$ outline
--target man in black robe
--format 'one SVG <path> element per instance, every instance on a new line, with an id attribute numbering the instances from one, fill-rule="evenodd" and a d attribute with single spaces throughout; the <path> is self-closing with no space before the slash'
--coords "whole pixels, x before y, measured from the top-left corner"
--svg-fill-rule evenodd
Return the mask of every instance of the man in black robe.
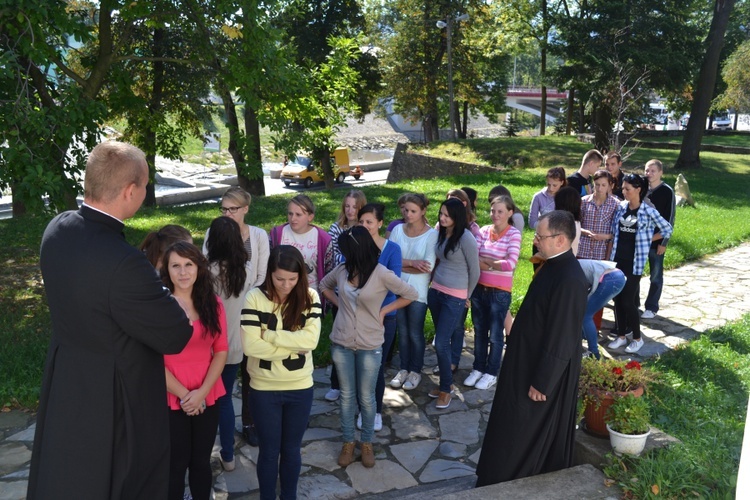
<path id="1" fill-rule="evenodd" d="M 144 255 L 125 241 L 122 221 L 135 215 L 145 197 L 148 169 L 143 152 L 133 146 L 113 141 L 100 144 L 90 153 L 86 168 L 84 204 L 78 211 L 63 212 L 49 223 L 42 240 L 40 262 L 52 320 L 52 332 L 41 391 L 28 488 L 28 499 L 66 498 L 87 499 L 159 499 L 167 497 L 169 462 L 169 427 L 163 354 L 179 353 L 190 339 L 193 330 L 182 308 L 162 284 Z"/>
<path id="2" fill-rule="evenodd" d="M 589 285 L 571 249 L 571 243 L 575 236 L 574 218 L 569 212 L 553 211 L 542 216 L 537 227 L 534 242 L 545 261 L 533 280 L 515 319 L 512 333 L 509 337 L 477 469 L 477 487 L 563 469 L 572 465 L 576 411 L 577 387 L 581 361 L 582 320 L 585 312 Z"/>

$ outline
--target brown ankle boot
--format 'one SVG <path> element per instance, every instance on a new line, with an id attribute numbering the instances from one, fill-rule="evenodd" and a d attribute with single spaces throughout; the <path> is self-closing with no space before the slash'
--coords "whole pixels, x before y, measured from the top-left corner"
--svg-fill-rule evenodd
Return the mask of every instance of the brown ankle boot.
<path id="1" fill-rule="evenodd" d="M 364 467 L 370 468 L 374 467 L 375 463 L 375 458 L 372 443 L 367 442 L 361 444 L 361 457 L 362 463 Z"/>
<path id="2" fill-rule="evenodd" d="M 354 460 L 354 454 L 355 442 L 347 442 L 343 444 L 340 454 L 338 458 L 338 465 L 344 468 L 351 464 Z"/>

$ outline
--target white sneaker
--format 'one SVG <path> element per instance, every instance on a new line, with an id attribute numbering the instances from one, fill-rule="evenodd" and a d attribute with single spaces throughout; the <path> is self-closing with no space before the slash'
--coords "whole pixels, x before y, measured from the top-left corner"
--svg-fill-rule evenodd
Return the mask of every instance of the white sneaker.
<path id="1" fill-rule="evenodd" d="M 382 417 L 381 413 L 376 413 L 375 419 L 374 422 L 374 431 L 377 432 L 382 430 L 383 426 Z"/>
<path id="2" fill-rule="evenodd" d="M 497 381 L 497 377 L 489 374 L 484 374 L 478 382 L 476 382 L 475 387 L 476 389 L 485 390 L 490 388 L 494 386 Z"/>
<path id="3" fill-rule="evenodd" d="M 617 338 L 608 344 L 608 348 L 611 349 L 617 349 L 627 344 L 627 342 L 626 337 L 617 337 Z"/>
<path id="4" fill-rule="evenodd" d="M 635 353 L 639 351 L 643 346 L 645 342 L 641 339 L 639 340 L 634 340 L 625 348 L 625 352 L 630 353 Z"/>
<path id="5" fill-rule="evenodd" d="M 340 390 L 334 389 L 330 389 L 325 395 L 325 399 L 329 401 L 333 402 L 338 400 L 340 396 Z"/>
<path id="6" fill-rule="evenodd" d="M 357 429 L 361 430 L 362 428 L 362 415 L 363 414 L 359 413 L 357 418 L 356 425 Z"/>
<path id="7" fill-rule="evenodd" d="M 400 370 L 392 380 L 391 379 L 390 386 L 393 388 L 401 388 L 405 381 L 409 373 L 407 370 Z"/>
<path id="8" fill-rule="evenodd" d="M 414 372 L 410 372 L 407 377 L 406 381 L 404 382 L 402 386 L 404 390 L 413 390 L 418 386 L 421 381 L 421 374 Z"/>
<path id="9" fill-rule="evenodd" d="M 641 318 L 644 319 L 653 319 L 656 315 L 656 313 L 652 311 L 647 309 L 641 314 Z"/>
<path id="10" fill-rule="evenodd" d="M 472 387 L 476 385 L 480 378 L 482 377 L 483 373 L 477 370 L 473 370 L 468 377 L 464 380 L 463 385 L 468 387 Z"/>
<path id="11" fill-rule="evenodd" d="M 432 373 L 437 375 L 438 374 L 440 373 L 439 365 L 437 365 L 432 369 Z"/>

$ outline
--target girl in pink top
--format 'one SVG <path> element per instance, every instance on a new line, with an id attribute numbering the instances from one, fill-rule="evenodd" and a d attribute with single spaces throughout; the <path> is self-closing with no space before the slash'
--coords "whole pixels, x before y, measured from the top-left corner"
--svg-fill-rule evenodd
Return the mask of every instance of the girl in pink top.
<path id="1" fill-rule="evenodd" d="M 493 224 L 482 227 L 477 241 L 479 252 L 480 274 L 479 281 L 471 298 L 472 320 L 474 325 L 475 341 L 473 370 L 464 382 L 465 386 L 474 386 L 480 389 L 487 389 L 495 385 L 500 367 L 504 343 L 503 324 L 510 305 L 514 271 L 520 254 L 521 232 L 509 223 L 515 208 L 512 199 L 506 196 L 498 196 L 491 201 L 491 217 Z"/>
<path id="2" fill-rule="evenodd" d="M 170 437 L 171 449 L 170 460 L 169 499 L 183 499 L 185 473 L 189 466 L 189 484 L 192 497 L 197 500 L 209 499 L 211 493 L 212 479 L 210 457 L 218 426 L 219 412 L 217 400 L 226 393 L 220 377 L 226 361 L 228 349 L 226 319 L 222 302 L 214 293 L 207 260 L 196 246 L 186 242 L 177 242 L 167 249 L 162 262 L 161 275 L 164 282 L 183 307 L 193 326 L 192 338 L 180 354 L 164 356 L 170 418 Z"/>

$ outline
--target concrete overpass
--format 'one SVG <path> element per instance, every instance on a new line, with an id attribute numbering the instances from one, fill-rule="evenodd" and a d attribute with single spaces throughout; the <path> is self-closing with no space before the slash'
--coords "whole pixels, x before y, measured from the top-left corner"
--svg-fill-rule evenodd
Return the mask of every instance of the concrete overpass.
<path id="1" fill-rule="evenodd" d="M 508 89 L 506 96 L 506 105 L 511 108 L 518 109 L 534 115 L 541 118 L 541 88 L 535 88 L 515 87 Z M 547 88 L 546 122 L 553 123 L 561 111 L 562 104 L 568 97 L 567 91 L 562 92 L 555 89 Z"/>

